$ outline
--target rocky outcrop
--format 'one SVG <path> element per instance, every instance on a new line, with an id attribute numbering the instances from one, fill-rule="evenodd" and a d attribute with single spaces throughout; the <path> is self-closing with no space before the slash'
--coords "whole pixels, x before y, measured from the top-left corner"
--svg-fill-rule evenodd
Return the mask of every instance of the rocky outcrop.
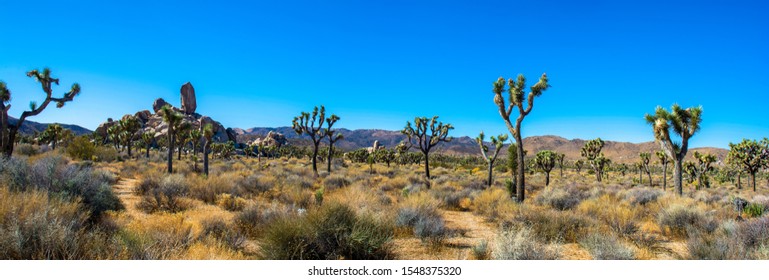
<path id="1" fill-rule="evenodd" d="M 248 145 L 256 146 L 263 145 L 266 147 L 274 147 L 279 148 L 283 146 L 288 144 L 287 138 L 282 134 L 274 131 L 270 131 L 264 138 L 257 138 Z"/>
<path id="2" fill-rule="evenodd" d="M 183 114 L 183 122 L 189 123 L 193 129 L 199 129 L 207 124 L 212 124 L 214 131 L 214 141 L 219 142 L 236 141 L 237 134 L 234 130 L 226 128 L 220 123 L 207 116 L 202 116 L 195 112 L 196 108 L 195 92 L 190 82 L 182 86 L 181 93 L 182 109 L 172 107 L 173 110 Z M 136 134 L 150 133 L 154 134 L 156 138 L 167 136 L 168 127 L 159 113 L 161 107 L 169 104 L 163 98 L 158 98 L 153 103 L 152 107 L 154 114 L 147 110 L 143 110 L 133 114 L 139 121 L 141 125 L 141 130 Z M 108 139 L 107 130 L 118 123 L 111 118 L 99 125 L 95 132 L 104 139 Z M 128 117 L 132 115 L 125 115 L 122 120 Z"/>
<path id="3" fill-rule="evenodd" d="M 196 100 L 195 91 L 193 87 L 190 82 L 185 83 L 181 88 L 180 100 L 181 98 L 181 109 L 184 114 L 190 115 L 195 113 L 196 107 Z"/>
<path id="4" fill-rule="evenodd" d="M 384 146 L 380 146 L 378 140 L 375 140 L 372 147 L 367 147 L 366 149 L 369 154 L 373 153 L 378 150 L 386 148 Z"/>
<path id="5" fill-rule="evenodd" d="M 169 104 L 164 100 L 165 99 L 160 98 L 157 98 L 153 103 L 152 107 L 154 112 L 157 113 L 161 110 L 159 109 Z"/>

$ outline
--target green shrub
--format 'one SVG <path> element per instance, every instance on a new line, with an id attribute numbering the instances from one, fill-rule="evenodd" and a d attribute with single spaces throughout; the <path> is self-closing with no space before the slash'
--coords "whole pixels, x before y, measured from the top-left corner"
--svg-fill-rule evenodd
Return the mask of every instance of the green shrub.
<path id="1" fill-rule="evenodd" d="M 703 212 L 699 209 L 678 204 L 675 204 L 663 210 L 658 214 L 658 223 L 665 234 L 681 237 L 688 237 L 691 230 L 705 227 L 707 222 Z"/>
<path id="2" fill-rule="evenodd" d="M 91 142 L 86 136 L 80 136 L 73 139 L 71 143 L 66 147 L 66 152 L 71 158 L 81 160 L 93 160 L 97 152 L 97 146 Z"/>
<path id="3" fill-rule="evenodd" d="M 178 212 L 186 209 L 186 203 L 180 199 L 189 193 L 189 187 L 183 175 L 176 174 L 166 176 L 162 179 L 157 187 L 153 189 L 149 189 L 139 202 L 138 207 L 146 212 L 151 213 L 161 211 L 172 212 Z"/>
<path id="4" fill-rule="evenodd" d="M 15 152 L 18 154 L 26 156 L 31 156 L 36 155 L 40 152 L 37 147 L 31 144 L 25 143 L 20 143 L 22 144 L 18 144 L 15 148 Z"/>
<path id="5" fill-rule="evenodd" d="M 634 259 L 634 252 L 629 248 L 620 243 L 616 236 L 596 233 L 592 233 L 579 239 L 579 244 L 590 252 L 590 253 L 595 260 L 630 260 Z"/>
<path id="6" fill-rule="evenodd" d="M 263 256 L 268 259 L 338 259 L 359 260 L 368 259 L 387 259 L 391 258 L 389 242 L 392 238 L 393 230 L 391 226 L 370 216 L 356 214 L 349 206 L 340 204 L 328 204 L 320 208 L 315 209 L 302 216 L 281 217 L 272 223 L 267 230 L 262 247 Z"/>
<path id="7" fill-rule="evenodd" d="M 542 243 L 531 228 L 526 227 L 520 228 L 510 228 L 503 231 L 497 237 L 493 251 L 493 258 L 499 260 L 553 260 L 559 257 L 558 252 L 549 248 Z"/>
<path id="8" fill-rule="evenodd" d="M 743 213 L 752 218 L 762 216 L 764 211 L 765 210 L 763 205 L 758 204 L 750 203 L 743 209 Z"/>

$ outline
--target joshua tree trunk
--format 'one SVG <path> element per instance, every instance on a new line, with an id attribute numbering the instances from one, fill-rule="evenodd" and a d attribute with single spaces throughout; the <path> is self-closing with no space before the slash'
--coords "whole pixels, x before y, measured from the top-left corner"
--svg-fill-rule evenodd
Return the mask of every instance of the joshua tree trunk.
<path id="1" fill-rule="evenodd" d="M 149 160 L 150 154 L 150 147 L 148 147 L 150 146 L 146 147 L 146 158 L 148 158 Z"/>
<path id="2" fill-rule="evenodd" d="M 178 157 L 177 160 L 181 160 L 182 150 L 182 149 L 183 148 L 181 144 L 177 149 L 178 150 L 177 157 Z"/>
<path id="3" fill-rule="evenodd" d="M 751 172 L 750 174 L 751 176 L 751 180 L 754 193 L 756 190 L 756 179 L 755 172 Z"/>
<path id="4" fill-rule="evenodd" d="M 493 166 L 493 162 L 490 161 L 488 164 L 488 186 L 491 187 L 492 185 Z"/>
<path id="5" fill-rule="evenodd" d="M 525 198 L 525 169 L 524 156 L 523 141 L 520 132 L 520 123 L 519 121 L 516 129 L 519 133 L 515 134 L 514 137 L 516 138 L 517 148 L 517 158 L 518 166 L 517 178 L 515 183 L 517 183 L 516 191 L 517 201 L 519 202 L 523 202 Z"/>
<path id="6" fill-rule="evenodd" d="M 682 196 L 683 192 L 682 185 L 682 159 L 676 158 L 674 160 L 674 172 L 673 176 L 675 191 L 679 196 Z"/>
<path id="7" fill-rule="evenodd" d="M 203 156 L 204 154 L 204 163 L 203 161 L 204 167 L 204 173 L 207 177 L 209 173 L 209 158 L 208 156 L 209 152 L 209 148 L 207 143 L 204 147 Z"/>
<path id="8" fill-rule="evenodd" d="M 329 148 L 328 154 L 327 157 L 327 172 L 330 173 L 331 173 L 331 164 L 333 153 L 333 143 L 330 143 Z"/>
<path id="9" fill-rule="evenodd" d="M 424 154 L 425 162 L 425 175 L 428 180 L 430 179 L 429 166 L 429 161 L 428 152 L 427 154 L 426 152 L 422 154 Z M 429 190 L 429 186 L 428 184 L 428 188 Z"/>
<path id="10" fill-rule="evenodd" d="M 57 136 L 55 132 L 54 131 L 53 139 L 52 150 L 56 151 L 54 150 L 56 150 Z"/>
<path id="11" fill-rule="evenodd" d="M 546 186 L 549 186 L 550 176 L 550 172 L 545 172 L 546 178 L 545 177 L 546 181 Z"/>
<path id="12" fill-rule="evenodd" d="M 647 172 L 647 174 L 649 181 L 649 186 L 652 187 L 653 187 L 652 177 L 651 176 L 651 172 Z"/>
<path id="13" fill-rule="evenodd" d="M 173 162 L 172 164 L 173 159 L 173 155 L 174 149 L 173 145 L 174 141 L 174 137 L 169 127 L 169 141 L 168 146 L 169 144 L 168 151 L 167 161 L 168 169 L 168 174 L 173 173 Z"/>
<path id="14" fill-rule="evenodd" d="M 667 190 L 666 189 L 667 179 L 666 180 L 667 170 L 667 163 L 666 163 L 664 164 L 663 165 L 663 191 Z"/>
<path id="15" fill-rule="evenodd" d="M 317 165 L 318 147 L 318 144 L 317 142 L 314 146 L 313 154 L 312 159 L 312 165 L 314 173 L 317 178 L 318 174 Z"/>

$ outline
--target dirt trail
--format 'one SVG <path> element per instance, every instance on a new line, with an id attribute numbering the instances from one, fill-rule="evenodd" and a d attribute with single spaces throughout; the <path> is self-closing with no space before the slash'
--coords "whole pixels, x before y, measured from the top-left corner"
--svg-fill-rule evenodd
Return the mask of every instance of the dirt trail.
<path id="1" fill-rule="evenodd" d="M 113 187 L 114 191 L 125 207 L 125 210 L 128 215 L 134 217 L 141 217 L 146 215 L 136 207 L 141 198 L 132 191 L 138 182 L 138 179 L 126 178 L 121 178 Z"/>

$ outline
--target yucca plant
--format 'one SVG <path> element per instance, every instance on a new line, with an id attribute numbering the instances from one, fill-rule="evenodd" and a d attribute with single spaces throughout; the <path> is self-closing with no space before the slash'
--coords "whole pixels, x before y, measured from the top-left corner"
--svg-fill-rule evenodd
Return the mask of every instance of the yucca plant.
<path id="1" fill-rule="evenodd" d="M 490 157 L 488 154 L 489 149 L 484 143 L 485 134 L 482 131 L 476 139 L 476 141 L 480 148 L 482 157 L 486 162 L 488 166 L 488 179 L 487 184 L 490 188 L 492 186 L 493 178 L 493 166 L 505 142 L 508 138 L 508 134 L 501 134 L 496 137 L 494 136 L 491 137 L 491 143 L 494 148 L 493 154 Z"/>
<path id="2" fill-rule="evenodd" d="M 646 114 L 645 118 L 648 124 L 652 126 L 655 139 L 661 145 L 661 149 L 671 158 L 674 164 L 674 178 L 673 176 L 675 190 L 679 197 L 683 195 L 682 175 L 683 171 L 683 161 L 688 151 L 688 145 L 689 139 L 699 131 L 702 118 L 702 107 L 694 107 L 685 109 L 675 103 L 669 112 L 660 106 L 657 107 L 654 115 Z M 675 134 L 679 136 L 681 140 L 680 142 L 673 142 L 671 132 L 671 127 Z"/>
<path id="3" fill-rule="evenodd" d="M 526 79 L 522 74 L 518 76 L 516 80 L 511 78 L 506 81 L 502 76 L 493 84 L 494 102 L 498 107 L 498 110 L 508 129 L 517 144 L 517 174 L 516 185 L 517 193 L 516 197 L 518 202 L 523 202 L 525 199 L 525 169 L 523 140 L 521 133 L 521 126 L 524 119 L 533 110 L 534 98 L 542 95 L 549 87 L 547 75 L 543 73 L 538 82 L 530 88 L 528 95 L 524 97 L 526 89 Z M 517 108 L 517 117 L 514 124 L 511 120 L 514 108 Z M 507 91 L 509 104 L 506 103 L 502 93 Z M 508 88 L 504 89 L 507 84 Z M 527 107 L 524 103 L 528 103 Z"/>

